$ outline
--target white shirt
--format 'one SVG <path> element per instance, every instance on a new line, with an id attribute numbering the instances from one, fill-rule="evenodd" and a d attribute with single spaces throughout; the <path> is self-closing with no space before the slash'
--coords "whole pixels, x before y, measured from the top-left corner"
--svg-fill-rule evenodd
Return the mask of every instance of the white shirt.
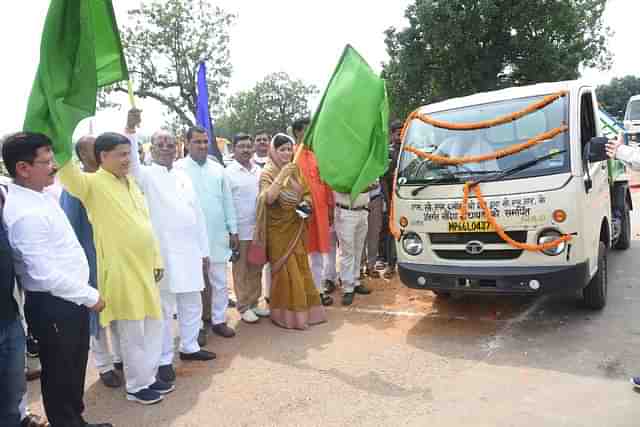
<path id="1" fill-rule="evenodd" d="M 622 145 L 617 148 L 615 155 L 615 158 L 622 161 L 633 170 L 640 171 L 640 149 L 636 148 L 625 145 Z"/>
<path id="2" fill-rule="evenodd" d="M 162 289 L 175 293 L 196 292 L 204 289 L 204 281 L 202 273 L 202 258 L 209 257 L 209 247 L 204 216 L 190 179 L 186 173 L 174 166 L 170 170 L 166 167 L 153 163 L 149 166 L 140 165 L 137 156 L 137 142 L 135 138 L 130 138 L 132 143 L 132 162 L 131 173 L 143 192 L 149 208 L 151 222 L 158 241 L 165 268 L 164 279 L 158 284 Z"/>
<path id="3" fill-rule="evenodd" d="M 17 272 L 25 289 L 34 292 L 45 292 L 76 304 L 91 307 L 99 301 L 99 292 L 89 285 L 89 266 L 83 250 L 65 214 L 57 201 L 51 194 L 38 192 L 10 183 L 3 214 L 4 222 L 7 228 L 9 241 L 14 253 L 14 258 Z"/>
<path id="4" fill-rule="evenodd" d="M 235 160 L 225 170 L 225 174 L 230 187 L 235 208 L 239 239 L 245 241 L 251 241 L 253 237 L 256 221 L 257 200 L 259 189 L 259 180 L 262 169 L 252 162 L 250 171 Z"/>
<path id="5" fill-rule="evenodd" d="M 252 162 L 254 163 L 261 168 L 264 168 L 269 158 L 270 157 L 266 156 L 262 157 L 257 155 L 255 152 L 252 158 Z"/>

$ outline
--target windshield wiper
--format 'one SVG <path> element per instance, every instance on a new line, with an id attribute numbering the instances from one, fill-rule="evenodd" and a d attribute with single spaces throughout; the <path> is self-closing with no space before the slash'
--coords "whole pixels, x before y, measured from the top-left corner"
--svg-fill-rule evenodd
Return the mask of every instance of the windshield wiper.
<path id="1" fill-rule="evenodd" d="M 474 181 L 473 185 L 493 181 L 507 177 L 523 170 L 525 170 L 541 162 L 549 159 L 567 151 L 565 148 L 564 150 L 556 151 L 547 155 L 539 157 L 504 171 L 470 171 L 450 172 L 440 178 L 434 180 L 411 191 L 411 195 L 415 197 L 423 190 L 435 183 L 458 183 L 461 176 L 483 174 L 481 175 L 493 174 L 493 175 Z"/>
<path id="2" fill-rule="evenodd" d="M 554 157 L 567 151 L 566 149 L 563 150 L 555 151 L 552 153 L 531 160 L 501 172 L 493 176 L 478 180 L 475 183 L 476 185 L 485 182 L 493 181 L 507 177 L 527 169 L 536 165 L 544 161 Z"/>

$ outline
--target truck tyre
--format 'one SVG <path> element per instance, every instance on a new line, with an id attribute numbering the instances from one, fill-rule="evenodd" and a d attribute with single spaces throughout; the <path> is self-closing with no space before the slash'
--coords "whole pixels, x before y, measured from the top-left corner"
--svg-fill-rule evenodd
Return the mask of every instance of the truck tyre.
<path id="1" fill-rule="evenodd" d="M 607 272 L 607 251 L 606 246 L 602 241 L 599 243 L 598 258 L 598 270 L 587 286 L 583 290 L 583 303 L 586 308 L 597 310 L 601 309 L 606 305 L 607 291 Z"/>
<path id="2" fill-rule="evenodd" d="M 443 299 L 447 299 L 451 297 L 451 292 L 443 291 L 439 291 L 433 290 L 431 291 L 435 294 L 437 298 Z"/>
<path id="3" fill-rule="evenodd" d="M 621 250 L 625 250 L 630 247 L 631 235 L 631 230 L 630 213 L 629 208 L 626 201 L 623 207 L 623 211 L 621 217 L 621 230 L 620 235 L 613 246 L 614 249 Z"/>

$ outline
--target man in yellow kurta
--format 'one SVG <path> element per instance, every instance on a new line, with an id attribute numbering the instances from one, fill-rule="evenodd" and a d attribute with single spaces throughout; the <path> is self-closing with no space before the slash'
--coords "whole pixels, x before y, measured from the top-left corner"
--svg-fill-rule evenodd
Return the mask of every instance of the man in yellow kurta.
<path id="1" fill-rule="evenodd" d="M 146 405 L 160 401 L 163 395 L 173 390 L 174 386 L 155 379 L 162 348 L 163 326 L 159 290 L 156 284 L 162 277 L 163 269 L 157 241 L 153 233 L 148 210 L 143 195 L 133 179 L 128 176 L 130 161 L 130 142 L 125 136 L 115 133 L 104 133 L 97 138 L 95 144 L 96 159 L 101 167 L 94 174 L 83 173 L 73 161 L 67 162 L 58 173 L 61 182 L 68 192 L 80 200 L 86 208 L 89 219 L 93 226 L 95 246 L 97 255 L 98 287 L 107 305 L 99 319 L 104 327 L 114 321 L 114 338 L 119 340 L 121 349 L 126 380 L 127 398 Z"/>

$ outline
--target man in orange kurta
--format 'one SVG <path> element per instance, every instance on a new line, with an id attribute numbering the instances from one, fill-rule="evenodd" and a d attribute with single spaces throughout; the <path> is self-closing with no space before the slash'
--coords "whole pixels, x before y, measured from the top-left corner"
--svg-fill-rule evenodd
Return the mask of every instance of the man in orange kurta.
<path id="1" fill-rule="evenodd" d="M 307 238 L 306 245 L 315 286 L 320 293 L 323 305 L 331 305 L 333 301 L 331 297 L 325 294 L 324 284 L 325 280 L 334 281 L 334 277 L 327 277 L 327 273 L 335 272 L 335 234 L 330 233 L 330 228 L 333 222 L 333 214 L 335 205 L 331 188 L 321 180 L 315 155 L 304 146 L 298 160 L 298 165 L 311 191 L 313 208 L 311 217 L 307 224 Z M 305 129 L 309 122 L 309 119 L 300 119 L 293 123 L 292 128 L 297 144 L 302 143 Z"/>

